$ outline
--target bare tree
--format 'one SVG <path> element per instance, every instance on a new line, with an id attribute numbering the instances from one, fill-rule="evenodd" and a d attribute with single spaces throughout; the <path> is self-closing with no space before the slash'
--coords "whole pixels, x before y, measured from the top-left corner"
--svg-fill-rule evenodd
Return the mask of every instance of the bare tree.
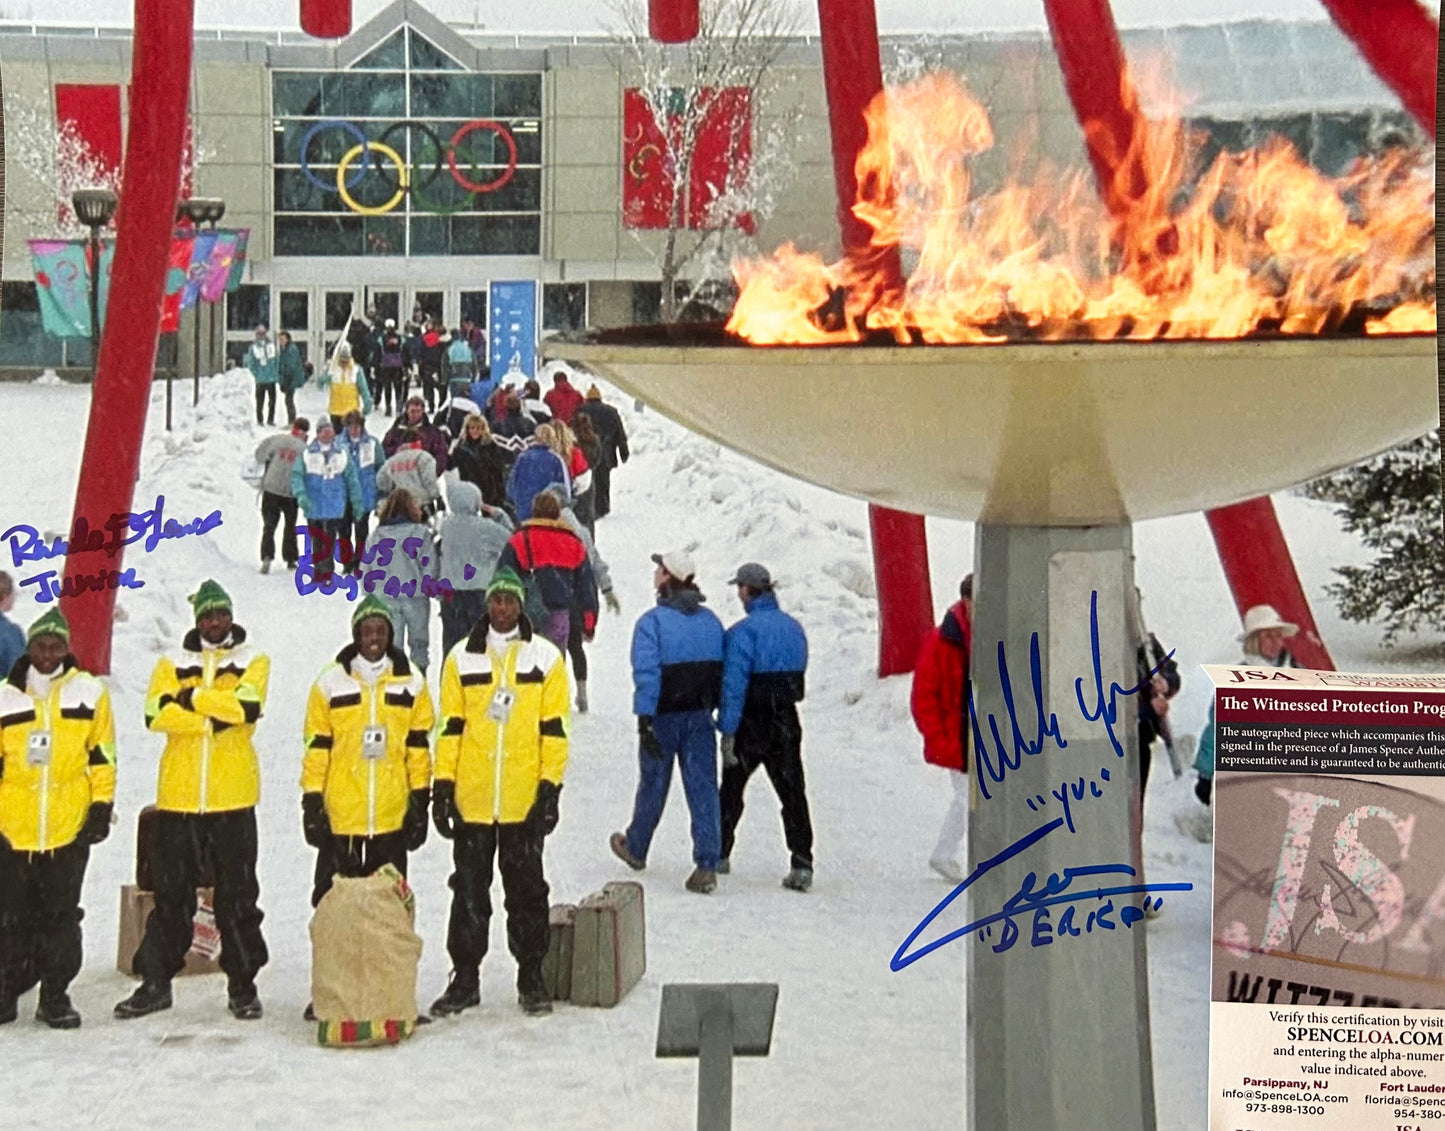
<path id="1" fill-rule="evenodd" d="M 663 321 L 673 321 L 706 304 L 710 294 L 731 285 L 730 258 L 755 221 L 770 215 L 778 186 L 791 174 L 790 127 L 801 115 L 774 115 L 761 133 L 753 128 L 759 110 L 780 85 L 773 66 L 798 30 L 801 16 L 794 0 L 700 0 L 700 34 L 686 45 L 659 45 L 648 34 L 647 0 L 608 0 L 616 62 L 625 87 L 635 87 L 644 99 L 660 140 L 661 164 L 667 183 L 668 214 L 659 255 Z M 703 215 L 695 215 L 692 189 L 700 141 L 719 113 L 728 115 L 721 183 L 708 183 Z M 741 90 L 750 113 L 730 113 Z"/>

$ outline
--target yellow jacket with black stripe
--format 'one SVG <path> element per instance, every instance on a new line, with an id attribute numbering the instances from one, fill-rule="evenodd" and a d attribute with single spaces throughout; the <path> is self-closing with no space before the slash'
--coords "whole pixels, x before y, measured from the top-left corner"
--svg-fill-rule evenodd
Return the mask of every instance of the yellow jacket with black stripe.
<path id="1" fill-rule="evenodd" d="M 441 732 L 437 742 L 436 780 L 454 781 L 457 809 L 466 823 L 516 823 L 524 820 L 535 798 L 538 782 L 544 779 L 560 785 L 568 755 L 569 698 L 566 668 L 561 653 L 549 640 L 534 634 L 526 616 L 521 617 L 519 637 L 498 654 L 487 650 L 488 621 L 483 616 L 470 635 L 455 646 L 444 662 L 441 680 Z M 496 692 L 503 689 L 516 696 L 504 723 L 489 714 Z"/>
<path id="2" fill-rule="evenodd" d="M 254 727 L 264 708 L 269 676 L 269 659 L 246 644 L 245 629 L 234 624 L 227 646 L 204 650 L 197 629 L 186 633 L 180 652 L 158 660 L 148 689 L 145 712 L 147 729 L 167 735 L 159 770 L 157 807 L 167 811 L 197 813 L 253 808 L 259 800 L 259 767 L 253 743 Z"/>
<path id="3" fill-rule="evenodd" d="M 78 668 L 74 656 L 67 655 L 44 696 L 33 695 L 26 689 L 31 661 L 23 656 L 0 687 L 0 831 L 16 851 L 49 851 L 72 843 L 83 825 L 92 802 L 114 802 L 116 766 L 113 719 L 108 691 L 98 678 Z M 51 738 L 48 762 L 29 754 L 30 735 L 36 731 L 50 731 Z"/>
<path id="4" fill-rule="evenodd" d="M 370 836 L 394 832 L 402 827 L 411 790 L 427 789 L 431 782 L 430 733 L 434 723 L 433 702 L 423 677 L 412 668 L 399 648 L 388 648 L 389 670 L 372 685 L 350 673 L 359 649 L 353 644 L 343 649 L 321 673 L 310 691 L 304 727 L 305 750 L 301 781 L 302 792 L 322 793 L 331 830 L 335 835 Z M 371 759 L 363 755 L 363 731 L 372 726 L 386 727 L 385 756 Z"/>

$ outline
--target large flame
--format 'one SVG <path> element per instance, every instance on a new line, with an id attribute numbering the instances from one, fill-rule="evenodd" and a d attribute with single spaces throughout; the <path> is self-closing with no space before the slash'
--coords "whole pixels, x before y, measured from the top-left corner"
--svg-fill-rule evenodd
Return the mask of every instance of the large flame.
<path id="1" fill-rule="evenodd" d="M 1135 139 L 1110 193 L 1115 209 L 1107 211 L 1087 173 L 1049 174 L 973 198 L 969 160 L 995 143 L 987 113 L 954 76 L 934 74 L 877 96 L 867 109 L 868 140 L 855 165 L 859 196 L 852 211 L 873 229 L 870 249 L 832 264 L 787 244 L 770 258 L 734 263 L 740 294 L 727 329 L 758 344 L 817 344 L 856 341 L 873 331 L 889 332 L 900 342 L 963 343 L 1030 338 L 1234 338 L 1264 330 L 1310 335 L 1354 323 L 1370 333 L 1435 332 L 1433 170 L 1420 154 L 1396 150 L 1360 162 L 1345 176 L 1330 179 L 1313 169 L 1280 137 L 1246 153 L 1223 153 L 1191 184 L 1198 143 L 1177 120 L 1150 123 L 1135 109 Z M 899 283 L 899 254 L 910 268 Z"/>

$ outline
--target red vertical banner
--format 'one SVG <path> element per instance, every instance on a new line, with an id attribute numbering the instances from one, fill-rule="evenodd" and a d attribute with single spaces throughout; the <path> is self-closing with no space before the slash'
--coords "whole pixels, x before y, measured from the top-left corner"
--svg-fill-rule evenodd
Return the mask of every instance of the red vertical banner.
<path id="1" fill-rule="evenodd" d="M 706 109 L 694 143 L 687 207 L 680 226 L 696 229 L 723 225 L 709 215 L 712 202 L 745 175 L 752 156 L 752 112 L 750 92 L 742 86 L 716 90 L 702 88 L 692 95 L 706 103 Z M 674 177 L 667 137 L 651 103 L 640 89 L 628 88 L 623 93 L 623 215 L 626 226 L 638 229 L 667 229 L 670 225 L 674 194 Z M 688 92 L 680 88 L 673 90 L 664 128 L 675 139 Z M 751 233 L 756 226 L 750 212 L 721 218 Z"/>
<path id="2" fill-rule="evenodd" d="M 64 227 L 74 222 L 68 195 L 75 189 L 85 187 L 115 187 L 121 166 L 123 149 L 122 130 L 121 87 L 116 84 L 54 84 L 54 95 L 57 131 L 56 152 L 63 198 L 58 207 L 58 220 Z"/>

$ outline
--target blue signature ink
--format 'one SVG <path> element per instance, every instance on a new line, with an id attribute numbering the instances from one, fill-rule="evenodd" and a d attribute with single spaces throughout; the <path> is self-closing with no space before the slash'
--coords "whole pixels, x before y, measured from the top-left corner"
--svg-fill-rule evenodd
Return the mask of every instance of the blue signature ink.
<path id="1" fill-rule="evenodd" d="M 143 550 L 152 553 L 162 541 L 206 534 L 223 524 L 222 513 L 219 509 L 184 524 L 164 517 L 165 496 L 158 494 L 154 508 L 143 512 L 115 512 L 101 528 L 91 529 L 84 516 L 76 517 L 69 541 L 56 537 L 48 547 L 37 529 L 25 524 L 16 524 L 0 535 L 0 541 L 8 541 L 13 564 L 17 566 L 62 557 L 102 552 L 113 558 L 124 547 L 145 539 Z M 71 597 L 90 591 L 122 588 L 141 589 L 146 583 L 136 578 L 134 568 L 122 570 L 101 569 L 94 575 L 77 576 L 56 580 L 59 570 L 49 569 L 22 579 L 17 584 L 36 586 L 36 603 L 49 603 L 62 596 Z"/>
<path id="2" fill-rule="evenodd" d="M 397 598 L 421 595 L 447 600 L 455 591 L 450 579 L 424 576 L 404 583 L 381 568 L 340 576 L 333 573 L 318 580 L 312 542 L 324 559 L 335 555 L 335 562 L 343 566 L 356 562 L 360 565 L 390 566 L 397 544 L 396 538 L 385 537 L 357 546 L 350 539 L 298 526 L 295 532 L 304 539 L 304 547 L 299 556 L 295 579 L 296 590 L 302 597 L 316 591 L 326 595 L 344 591 L 348 601 L 355 601 L 362 592 L 375 593 L 379 584 L 385 596 Z M 427 541 L 423 538 L 414 536 L 402 540 L 401 551 L 405 556 L 419 563 L 424 568 L 430 564 L 430 556 L 417 556 Z M 463 574 L 469 581 L 476 573 L 476 568 L 468 563 Z"/>
<path id="3" fill-rule="evenodd" d="M 144 551 L 151 554 L 163 540 L 203 535 L 224 524 L 219 508 L 203 518 L 198 517 L 185 524 L 164 517 L 165 496 L 158 494 L 154 508 L 143 512 L 115 512 L 102 528 L 91 529 L 83 516 L 77 517 L 69 541 L 57 537 L 47 548 L 37 528 L 23 524 L 13 526 L 0 535 L 0 541 L 9 541 L 13 565 L 17 567 L 32 561 L 42 561 L 74 554 L 104 551 L 113 557 L 121 548 L 145 538 Z"/>
<path id="4" fill-rule="evenodd" d="M 1112 911 L 1112 897 L 1167 891 L 1190 891 L 1192 883 L 1128 885 L 1065 893 L 1075 878 L 1116 873 L 1133 876 L 1136 872 L 1126 864 L 1091 865 L 1065 869 L 1063 876 L 1052 873 L 1042 889 L 1034 891 L 1038 875 L 1031 871 L 1024 879 L 1017 893 L 1007 900 L 1000 911 L 967 924 L 911 953 L 906 953 L 919 936 L 945 908 L 983 876 L 1065 825 L 1061 816 L 1031 831 L 990 859 L 977 866 L 969 876 L 932 909 L 904 941 L 889 963 L 895 973 L 930 953 L 977 930 L 982 934 L 996 922 L 1004 922 L 1002 941 L 991 948 L 998 954 L 1009 949 L 1017 939 L 1016 917 L 1033 912 L 1035 916 L 1031 945 L 1037 947 L 1054 942 L 1042 928 L 1051 926 L 1045 908 L 1085 900 L 1110 900 L 1101 910 L 1091 912 L 1087 930 L 1091 931 L 1096 922 L 1103 929 L 1115 930 L 1115 925 L 1106 918 Z M 1064 912 L 1055 931 L 1060 937 L 1078 935 L 1082 930 L 1073 924 L 1073 907 Z M 1144 915 L 1144 910 L 1130 905 L 1121 910 L 1121 920 L 1127 928 Z"/>
<path id="5" fill-rule="evenodd" d="M 1059 788 L 1050 790 L 1050 795 L 1059 801 L 1064 810 L 1064 817 L 1071 833 L 1076 832 L 1070 800 L 1071 791 L 1074 801 L 1082 801 L 1086 795 L 1086 782 L 1089 794 L 1100 799 L 1103 795 L 1098 783 L 1081 776 L 1074 782 L 1063 781 Z M 1031 810 L 1036 812 L 1046 807 L 1048 802 L 1041 794 L 1025 800 Z M 1106 783 L 1111 779 L 1107 768 L 1101 768 L 1100 776 Z"/>
<path id="6" fill-rule="evenodd" d="M 1008 711 L 1008 719 L 1012 734 L 1012 749 L 1007 748 L 1000 733 L 998 720 L 991 712 L 988 716 L 988 729 L 992 736 L 997 763 L 990 756 L 989 747 L 980 724 L 971 679 L 968 686 L 968 710 L 979 763 L 984 772 L 977 776 L 979 787 L 984 799 L 992 799 L 987 780 L 1002 784 L 1008 772 L 1019 769 L 1024 756 L 1042 753 L 1050 739 L 1058 750 L 1067 748 L 1057 717 L 1053 712 L 1045 715 L 1038 633 L 1033 633 L 1030 644 L 1030 668 L 1033 704 L 1038 722 L 1032 739 L 1025 738 L 1020 726 L 1003 641 L 998 643 L 997 660 L 1001 691 Z M 1116 754 L 1123 756 L 1123 748 L 1114 730 L 1118 717 L 1118 696 L 1138 694 L 1174 655 L 1174 649 L 1137 685 L 1127 688 L 1112 682 L 1106 703 L 1103 685 L 1101 651 L 1097 610 L 1098 592 L 1091 594 L 1091 650 L 1096 701 L 1092 707 L 1085 703 L 1082 677 L 1075 680 L 1076 697 L 1083 717 L 1090 722 L 1102 719 Z"/>

